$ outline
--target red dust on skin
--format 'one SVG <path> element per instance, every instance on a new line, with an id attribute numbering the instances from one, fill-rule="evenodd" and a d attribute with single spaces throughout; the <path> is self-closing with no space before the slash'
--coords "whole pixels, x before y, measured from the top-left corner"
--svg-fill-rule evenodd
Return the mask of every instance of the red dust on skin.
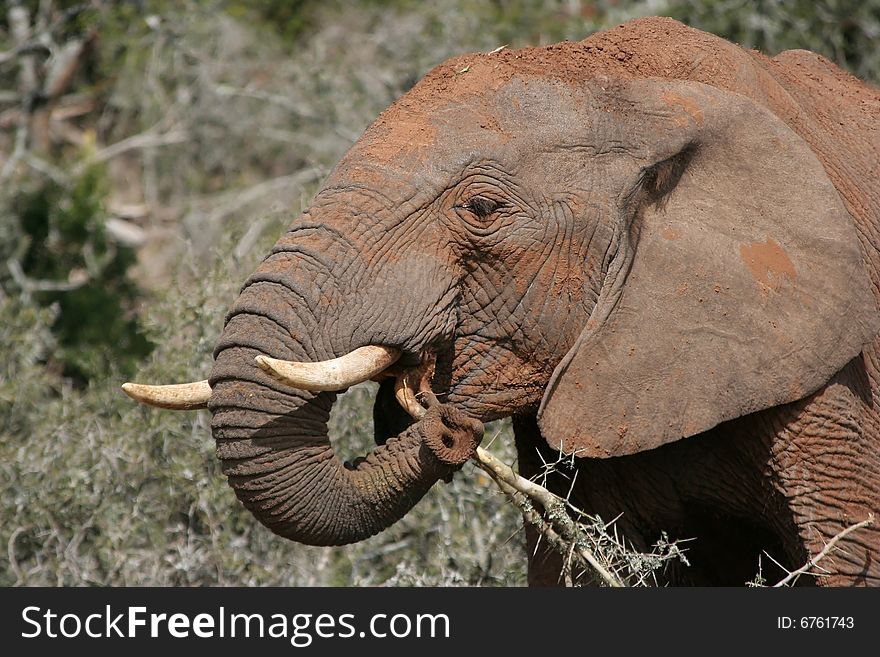
<path id="1" fill-rule="evenodd" d="M 797 277 L 794 265 L 786 253 L 776 241 L 768 237 L 766 242 L 757 242 L 741 245 L 740 250 L 741 258 L 746 265 L 765 296 L 772 290 L 778 291 L 786 277 L 793 285 L 796 281 Z"/>
<path id="2" fill-rule="evenodd" d="M 412 90 L 379 116 L 352 150 L 359 157 L 382 164 L 397 162 L 403 154 L 414 154 L 416 161 L 425 162 L 437 137 L 437 127 L 435 117 L 444 108 L 464 103 L 473 98 L 481 98 L 487 90 L 498 91 L 513 75 L 512 67 L 504 65 L 496 59 L 487 59 L 485 55 L 467 55 L 450 60 L 436 68 Z M 493 116 L 487 114 L 481 118 L 481 127 L 497 134 L 502 141 L 509 139 Z"/>
<path id="3" fill-rule="evenodd" d="M 379 121 L 370 128 L 361 143 L 355 146 L 361 156 L 370 161 L 382 164 L 387 164 L 394 161 L 404 152 L 416 151 L 418 159 L 427 159 L 430 147 L 435 143 L 436 135 L 436 128 L 428 117 L 414 113 L 409 116 L 400 116 L 395 123 Z"/>
<path id="4" fill-rule="evenodd" d="M 697 126 L 702 126 L 704 122 L 704 115 L 703 111 L 694 101 L 673 93 L 669 91 L 665 91 L 660 95 L 664 102 L 671 107 L 679 107 L 693 119 Z M 680 115 L 675 118 L 676 123 L 682 127 L 686 127 L 687 123 L 687 119 Z"/>

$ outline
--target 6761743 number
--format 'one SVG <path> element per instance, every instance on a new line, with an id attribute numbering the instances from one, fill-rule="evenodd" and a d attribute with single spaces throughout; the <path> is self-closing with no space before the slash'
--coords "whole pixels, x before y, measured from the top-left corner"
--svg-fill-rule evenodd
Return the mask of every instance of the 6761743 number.
<path id="1" fill-rule="evenodd" d="M 854 617 L 850 616 L 803 616 L 799 617 L 777 616 L 777 629 L 854 629 Z"/>

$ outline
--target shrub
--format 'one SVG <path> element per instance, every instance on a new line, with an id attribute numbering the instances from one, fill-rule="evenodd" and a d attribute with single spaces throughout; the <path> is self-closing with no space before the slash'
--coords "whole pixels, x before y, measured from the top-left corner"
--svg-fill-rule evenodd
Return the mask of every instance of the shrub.
<path id="1" fill-rule="evenodd" d="M 19 266 L 23 277 L 7 292 L 23 294 L 41 308 L 53 308 L 54 320 L 51 325 L 56 348 L 46 355 L 49 367 L 58 367 L 63 375 L 81 384 L 93 379 L 101 379 L 108 371 L 112 362 L 120 372 L 131 374 L 139 362 L 150 353 L 153 345 L 146 337 L 134 310 L 142 294 L 128 273 L 136 258 L 133 249 L 109 239 L 104 224 L 106 217 L 103 202 L 107 195 L 107 182 L 101 167 L 92 166 L 68 186 L 51 180 L 43 181 L 34 190 L 18 192 L 11 200 L 12 220 L 19 223 L 21 259 L 14 266 Z"/>

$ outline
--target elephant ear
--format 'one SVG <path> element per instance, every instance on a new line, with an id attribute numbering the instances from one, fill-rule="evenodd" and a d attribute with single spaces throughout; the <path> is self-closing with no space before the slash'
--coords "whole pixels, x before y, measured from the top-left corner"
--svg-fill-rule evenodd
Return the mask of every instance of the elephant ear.
<path id="1" fill-rule="evenodd" d="M 649 118 L 630 120 L 656 136 L 654 163 L 643 168 L 621 195 L 617 249 L 595 308 L 582 334 L 555 370 L 538 412 L 539 428 L 552 447 L 584 457 L 611 457 L 636 453 L 703 432 L 724 421 L 804 397 L 819 389 L 878 333 L 877 311 L 853 222 L 822 165 L 804 140 L 770 112 L 743 96 L 696 84 L 645 80 L 629 105 Z M 667 118 L 665 129 L 650 127 L 659 115 Z"/>

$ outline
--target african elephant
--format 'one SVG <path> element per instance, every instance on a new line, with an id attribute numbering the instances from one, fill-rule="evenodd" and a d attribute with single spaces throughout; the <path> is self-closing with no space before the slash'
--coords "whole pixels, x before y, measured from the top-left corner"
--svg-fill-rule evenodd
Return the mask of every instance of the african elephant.
<path id="1" fill-rule="evenodd" d="M 668 19 L 639 19 L 575 43 L 461 56 L 437 67 L 375 120 L 334 169 L 308 209 L 296 219 L 244 286 L 226 319 L 209 381 L 166 388 L 127 386 L 132 395 L 169 408 L 210 408 L 218 456 L 238 498 L 274 533 L 305 544 L 336 545 L 368 538 L 401 518 L 437 480 L 447 478 L 469 458 L 482 437 L 482 422 L 512 415 L 521 474 L 535 476 L 543 460 L 568 455 L 578 472 L 571 500 L 585 511 L 618 520 L 618 529 L 636 546 L 650 546 L 662 532 L 690 538 L 690 567 L 669 575 L 672 584 L 741 584 L 754 576 L 762 549 L 790 569 L 802 564 L 844 528 L 880 511 L 880 428 L 877 294 L 880 281 L 880 94 L 814 53 L 792 50 L 770 58 Z M 337 390 L 370 377 L 382 379 L 376 403 L 376 448 L 364 458 L 345 465 L 333 455 L 326 422 Z M 880 528 L 876 524 L 846 536 L 818 584 L 880 584 Z M 436 394 L 420 421 L 412 421 L 394 400 L 415 371 Z M 531 584 L 555 583 L 561 563 L 528 533 Z M 573 485 L 560 477 L 547 484 L 562 495 Z"/>

